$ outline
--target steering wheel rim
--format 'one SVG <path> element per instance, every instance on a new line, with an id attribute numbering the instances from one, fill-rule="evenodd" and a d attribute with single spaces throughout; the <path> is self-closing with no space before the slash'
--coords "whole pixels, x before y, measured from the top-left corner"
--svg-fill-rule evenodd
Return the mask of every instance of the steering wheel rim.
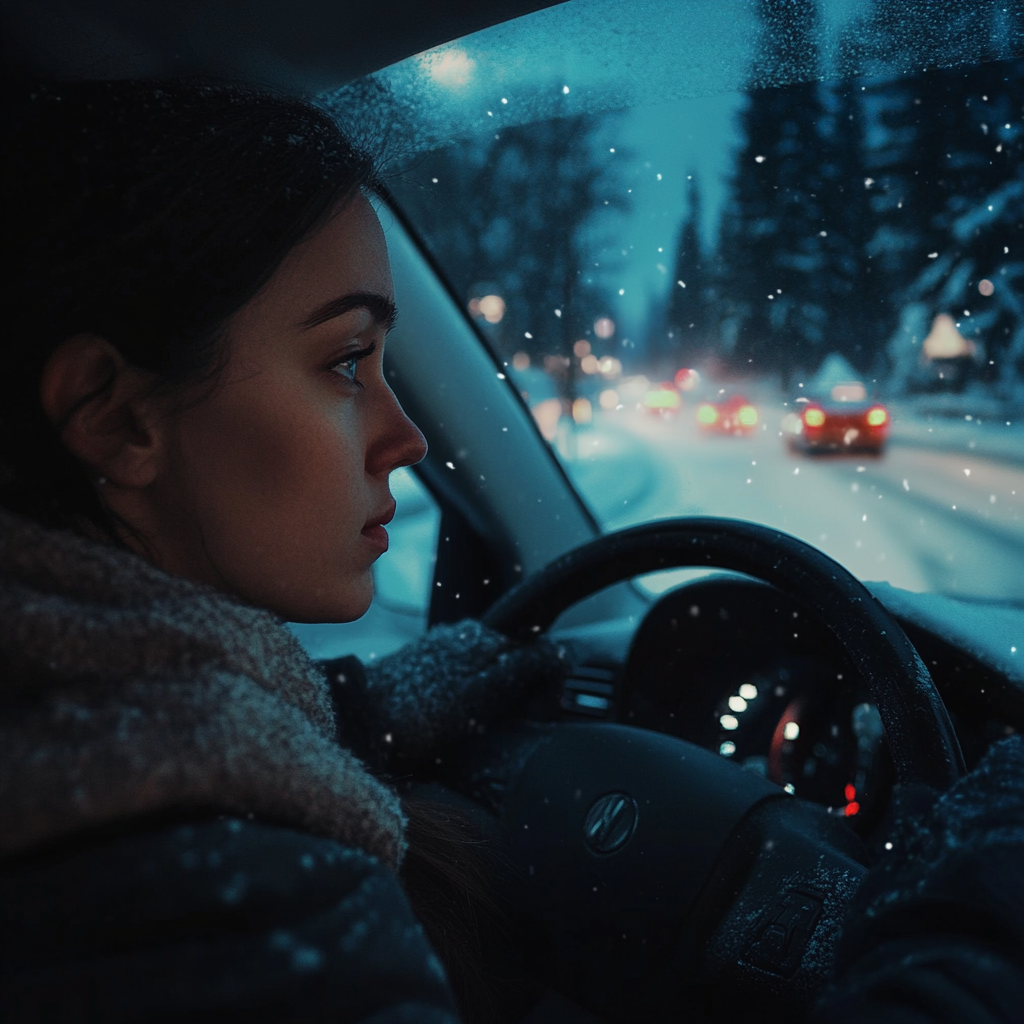
<path id="1" fill-rule="evenodd" d="M 922 659 L 892 616 L 851 573 L 825 554 L 785 532 L 741 520 L 711 517 L 681 517 L 639 525 L 601 536 L 563 555 L 512 589 L 494 604 L 482 618 L 485 624 L 514 639 L 525 641 L 548 629 L 561 613 L 580 600 L 608 586 L 645 573 L 675 568 L 696 567 L 728 569 L 766 582 L 793 597 L 832 632 L 864 680 L 880 713 L 899 784 L 946 790 L 966 772 L 962 753 L 947 711 Z"/>

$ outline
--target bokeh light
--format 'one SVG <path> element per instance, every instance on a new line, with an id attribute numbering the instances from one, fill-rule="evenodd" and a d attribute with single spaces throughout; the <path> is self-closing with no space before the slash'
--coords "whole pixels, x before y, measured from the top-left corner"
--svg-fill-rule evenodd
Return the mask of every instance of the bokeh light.
<path id="1" fill-rule="evenodd" d="M 503 319 L 506 309 L 506 305 L 502 297 L 492 294 L 483 296 L 479 299 L 478 306 L 480 313 L 488 323 L 494 324 L 498 323 Z"/>
<path id="2" fill-rule="evenodd" d="M 466 87 L 473 77 L 476 61 L 460 48 L 454 47 L 449 49 L 428 51 L 419 56 L 420 67 L 434 82 L 447 88 L 458 89 Z"/>

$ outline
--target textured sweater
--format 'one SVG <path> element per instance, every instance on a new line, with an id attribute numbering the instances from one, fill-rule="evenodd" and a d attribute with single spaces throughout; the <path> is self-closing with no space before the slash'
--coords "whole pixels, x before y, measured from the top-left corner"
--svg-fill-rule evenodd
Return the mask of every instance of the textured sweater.
<path id="1" fill-rule="evenodd" d="M 510 705 L 529 676 L 558 670 L 547 647 L 520 648 L 473 622 L 440 629 L 367 674 L 334 672 L 329 682 L 279 619 L 208 588 L 167 574 L 129 552 L 0 512 L 0 951 L 0 1016 L 7 1020 L 199 1019 L 254 1005 L 292 1007 L 298 1019 L 360 1020 L 385 1006 L 416 1019 L 454 1019 L 443 974 L 406 902 L 396 877 L 405 849 L 403 814 L 396 794 L 350 748 L 355 744 L 367 758 L 419 757 Z M 351 1007 L 338 1008 L 339 993 L 351 996 Z M 330 1013 L 315 1009 L 330 994 Z"/>

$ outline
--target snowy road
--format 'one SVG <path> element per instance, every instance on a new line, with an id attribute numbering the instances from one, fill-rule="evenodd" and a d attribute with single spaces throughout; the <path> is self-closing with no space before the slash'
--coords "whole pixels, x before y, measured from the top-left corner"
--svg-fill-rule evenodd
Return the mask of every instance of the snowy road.
<path id="1" fill-rule="evenodd" d="M 865 581 L 883 580 L 906 589 L 1024 601 L 1024 447 L 998 434 L 998 443 L 986 443 L 983 433 L 949 425 L 934 443 L 924 429 L 891 444 L 883 458 L 810 458 L 788 454 L 770 413 L 764 430 L 748 439 L 700 436 L 688 415 L 668 421 L 624 410 L 601 417 L 575 435 L 576 453 L 565 465 L 606 531 L 652 519 L 683 515 L 715 515 L 754 520 L 790 532 L 824 550 Z M 418 635 L 425 627 L 439 517 L 435 506 L 408 471 L 391 477 L 400 512 L 391 527 L 392 553 L 377 566 L 377 598 L 369 613 L 357 623 L 293 627 L 311 653 L 318 658 L 353 653 L 371 661 Z M 665 573 L 645 584 L 656 593 L 693 573 Z"/>
<path id="2" fill-rule="evenodd" d="M 863 580 L 884 580 L 903 588 L 1024 601 L 1024 462 L 976 454 L 964 444 L 961 451 L 892 442 L 883 458 L 799 456 L 788 453 L 769 414 L 763 430 L 752 438 L 700 437 L 690 415 L 668 420 L 622 410 L 599 419 L 592 429 L 578 434 L 578 452 L 567 467 L 606 530 L 672 515 L 710 514 L 754 520 L 785 530 L 821 548 Z"/>

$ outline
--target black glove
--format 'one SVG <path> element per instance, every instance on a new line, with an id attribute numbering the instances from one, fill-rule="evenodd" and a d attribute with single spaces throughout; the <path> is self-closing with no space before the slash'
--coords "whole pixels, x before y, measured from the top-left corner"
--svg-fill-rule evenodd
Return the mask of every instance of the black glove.
<path id="1" fill-rule="evenodd" d="M 817 1024 L 1009 1024 L 1024 1020 L 1024 743 L 1018 736 L 995 745 L 973 771 L 939 798 L 929 811 L 900 825 L 892 839 L 893 849 L 867 876 L 851 906 L 837 957 L 836 979 L 811 1018 Z"/>
<path id="2" fill-rule="evenodd" d="M 527 694 L 558 683 L 565 675 L 565 649 L 543 638 L 521 645 L 471 619 L 459 623 L 434 627 L 425 636 L 366 666 L 354 657 L 338 658 L 323 665 L 333 692 L 340 740 L 373 767 L 394 769 L 396 762 L 423 760 L 451 741 L 478 731 L 520 705 Z"/>

